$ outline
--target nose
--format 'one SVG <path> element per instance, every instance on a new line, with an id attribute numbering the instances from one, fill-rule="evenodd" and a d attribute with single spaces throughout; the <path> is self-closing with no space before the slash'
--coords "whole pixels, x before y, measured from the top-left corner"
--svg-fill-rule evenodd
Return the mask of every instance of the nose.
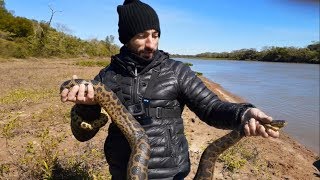
<path id="1" fill-rule="evenodd" d="M 156 47 L 156 42 L 155 38 L 152 37 L 152 35 L 149 35 L 146 39 L 146 40 L 145 44 L 146 48 L 154 49 L 155 45 Z"/>

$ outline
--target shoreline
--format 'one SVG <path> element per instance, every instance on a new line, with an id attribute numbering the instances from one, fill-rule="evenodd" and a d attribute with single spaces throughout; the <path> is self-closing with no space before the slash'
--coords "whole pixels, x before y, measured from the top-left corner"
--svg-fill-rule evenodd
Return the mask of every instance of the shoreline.
<path id="1" fill-rule="evenodd" d="M 237 159 L 246 163 L 240 168 L 233 171 L 226 171 L 226 164 L 220 160 L 217 160 L 214 177 L 217 179 L 307 179 L 314 179 L 320 177 L 320 159 L 318 154 L 300 143 L 291 136 L 281 130 L 280 137 L 276 139 L 272 138 L 252 137 L 248 137 L 244 138 L 238 143 L 229 149 L 235 148 L 237 153 L 233 155 L 235 159 L 231 161 L 239 163 Z M 200 157 L 203 151 L 208 144 L 230 132 L 230 130 L 224 130 L 211 127 L 203 122 L 192 112 L 187 108 L 184 109 L 183 116 L 185 127 L 185 132 L 189 145 L 189 150 L 191 162 L 191 171 L 185 180 L 192 180 L 196 172 Z M 209 89 L 216 93 L 221 100 L 237 103 L 246 102 L 243 98 L 239 97 L 224 89 L 221 85 L 210 80 L 203 76 L 199 76 Z M 243 151 L 250 154 L 256 154 L 254 159 L 248 160 L 240 153 Z"/>
<path id="2" fill-rule="evenodd" d="M 320 177 L 320 160 L 319 155 L 298 142 L 298 141 L 286 133 L 282 131 L 280 133 L 280 137 L 276 139 L 270 138 L 252 137 L 243 138 L 236 146 L 230 147 L 241 150 L 244 146 L 246 151 L 252 153 L 256 152 L 258 158 L 252 162 L 248 161 L 243 167 L 234 172 L 225 172 L 225 163 L 217 161 L 214 175 L 216 179 L 299 179 L 314 179 Z M 183 115 L 184 115 L 185 129 L 187 136 L 191 161 L 191 171 L 186 179 L 191 180 L 196 172 L 199 160 L 202 152 L 209 143 L 229 132 L 228 130 L 223 130 L 212 127 L 210 127 L 197 118 L 187 107 Z M 205 77 L 201 76 L 202 81 L 207 85 L 207 87 L 217 94 L 221 100 L 238 103 L 245 102 L 243 98 L 239 97 L 224 89 L 221 85 L 211 81 Z M 255 164 L 256 161 L 262 164 Z M 235 155 L 240 159 L 239 155 Z M 256 166 L 259 166 L 258 171 Z"/>
<path id="3" fill-rule="evenodd" d="M 203 76 L 199 78 L 205 83 L 205 84 L 218 95 L 219 98 L 225 101 L 237 103 L 241 103 L 246 102 L 244 99 L 226 90 L 219 84 L 214 82 Z M 287 139 L 289 139 L 294 142 L 305 148 L 309 151 L 317 155 L 317 152 L 316 152 L 310 148 L 309 148 L 301 143 L 296 139 L 287 133 L 283 131 L 281 131 L 281 134 Z M 320 155 L 319 153 L 318 156 Z"/>

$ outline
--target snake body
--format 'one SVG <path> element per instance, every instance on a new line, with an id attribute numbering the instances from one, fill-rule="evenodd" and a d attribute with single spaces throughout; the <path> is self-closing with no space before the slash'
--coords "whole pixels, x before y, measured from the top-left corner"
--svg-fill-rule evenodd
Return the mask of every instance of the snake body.
<path id="1" fill-rule="evenodd" d="M 148 164 L 150 156 L 150 146 L 148 142 L 148 138 L 144 130 L 137 120 L 130 114 L 110 88 L 97 81 L 92 80 L 72 79 L 74 80 L 69 80 L 63 83 L 60 88 L 60 92 L 65 88 L 69 89 L 76 85 L 85 84 L 85 85 L 92 84 L 94 88 L 94 98 L 99 104 L 108 114 L 116 125 L 121 131 L 127 139 L 131 149 L 131 153 L 128 164 L 127 173 L 127 179 L 131 179 L 144 180 L 148 179 Z"/>
<path id="2" fill-rule="evenodd" d="M 199 164 L 194 180 L 212 180 L 214 175 L 214 173 L 215 163 L 219 156 L 221 154 L 227 149 L 235 144 L 241 140 L 245 135 L 243 128 L 244 124 L 242 124 L 229 133 L 222 137 L 216 140 L 210 144 L 208 146 L 204 151 L 201 156 Z M 267 124 L 263 124 L 266 128 L 270 128 L 276 131 L 285 126 L 286 122 L 287 121 L 281 120 L 273 120 L 272 122 Z"/>
<path id="3" fill-rule="evenodd" d="M 131 149 L 131 153 L 127 168 L 127 179 L 148 180 L 148 163 L 150 156 L 150 146 L 148 142 L 148 138 L 144 130 L 137 120 L 130 114 L 117 97 L 108 87 L 97 81 L 91 80 L 73 79 L 63 83 L 60 88 L 60 92 L 65 88 L 69 89 L 75 85 L 86 84 L 84 85 L 92 84 L 94 89 L 95 97 L 94 95 L 95 101 L 99 103 L 102 108 L 108 113 L 112 120 L 125 136 L 129 143 Z M 226 135 L 213 142 L 206 148 L 201 157 L 197 172 L 194 178 L 196 180 L 209 180 L 213 179 L 215 163 L 219 155 L 227 149 L 235 144 L 244 137 L 243 124 L 240 125 L 240 126 Z M 101 127 L 106 123 L 107 119 L 103 117 L 90 122 L 80 122 L 82 128 L 88 130 Z M 263 125 L 267 128 L 272 128 L 273 130 L 277 130 L 285 125 L 285 120 L 274 120 L 272 123 Z M 71 118 L 76 117 L 74 114 Z"/>

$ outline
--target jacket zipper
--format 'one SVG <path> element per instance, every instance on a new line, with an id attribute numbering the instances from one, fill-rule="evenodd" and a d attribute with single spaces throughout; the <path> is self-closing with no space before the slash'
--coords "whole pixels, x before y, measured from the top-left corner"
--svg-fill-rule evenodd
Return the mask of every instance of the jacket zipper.
<path id="1" fill-rule="evenodd" d="M 136 103 L 138 103 L 138 84 L 139 80 L 138 75 L 137 68 L 136 66 L 134 72 L 134 76 L 133 91 L 133 101 L 134 105 Z"/>

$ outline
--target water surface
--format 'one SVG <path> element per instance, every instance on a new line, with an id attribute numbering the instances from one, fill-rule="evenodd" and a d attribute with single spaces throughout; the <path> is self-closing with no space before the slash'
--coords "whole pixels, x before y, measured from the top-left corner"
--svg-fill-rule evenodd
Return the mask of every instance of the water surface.
<path id="1" fill-rule="evenodd" d="M 176 59 L 184 62 L 188 62 L 194 64 L 191 68 L 195 71 L 201 72 L 207 78 L 219 84 L 228 91 L 243 98 L 247 101 L 255 105 L 270 115 L 275 119 L 286 119 L 289 123 L 284 129 L 287 133 L 291 135 L 302 144 L 319 154 L 319 104 L 319 65 L 311 64 L 280 63 L 266 62 L 253 62 L 243 61 L 221 60 L 205 60 L 177 58 Z"/>

